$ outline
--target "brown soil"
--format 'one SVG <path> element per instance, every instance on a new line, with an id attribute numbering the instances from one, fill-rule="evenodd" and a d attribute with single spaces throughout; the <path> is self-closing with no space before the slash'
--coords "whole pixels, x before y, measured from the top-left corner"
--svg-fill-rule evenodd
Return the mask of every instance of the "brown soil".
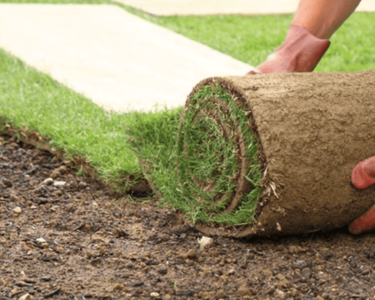
<path id="1" fill-rule="evenodd" d="M 195 87 L 189 98 L 193 96 L 197 90 L 207 85 L 219 85 L 236 99 L 238 106 L 242 108 L 244 101 L 248 104 L 245 109 L 251 119 L 250 128 L 255 126 L 261 145 L 260 156 L 265 158 L 264 169 L 267 175 L 263 181 L 264 191 L 260 203 L 264 204 L 254 224 L 230 230 L 199 225 L 199 229 L 203 232 L 220 235 L 233 235 L 237 237 L 282 234 L 293 234 L 329 230 L 347 225 L 373 205 L 375 197 L 375 185 L 363 191 L 357 191 L 350 183 L 350 173 L 358 162 L 374 155 L 375 143 L 375 132 L 373 128 L 375 121 L 375 108 L 374 93 L 375 71 L 343 73 L 298 73 L 212 78 L 204 80 Z"/>
<path id="2" fill-rule="evenodd" d="M 346 229 L 323 234 L 308 234 L 304 236 L 279 239 L 265 239 L 241 240 L 221 237 L 215 238 L 212 247 L 201 250 L 197 239 L 203 235 L 186 226 L 167 210 L 158 208 L 155 201 L 129 196 L 120 198 L 112 195 L 108 188 L 89 178 L 75 176 L 74 171 L 66 167 L 63 162 L 55 160 L 49 152 L 33 149 L 7 136 L 0 137 L 0 299 L 19 299 L 27 293 L 31 295 L 29 299 L 200 299 L 375 299 L 375 279 L 374 275 L 375 251 L 375 236 L 371 234 L 355 237 L 348 234 Z M 55 187 L 56 181 L 63 181 L 66 185 Z M 55 180 L 50 182 L 44 180 L 51 177 Z"/>

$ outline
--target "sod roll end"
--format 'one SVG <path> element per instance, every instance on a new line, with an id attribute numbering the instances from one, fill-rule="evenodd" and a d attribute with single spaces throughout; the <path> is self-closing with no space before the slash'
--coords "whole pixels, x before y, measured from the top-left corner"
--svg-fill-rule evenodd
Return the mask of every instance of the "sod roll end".
<path id="1" fill-rule="evenodd" d="M 209 78 L 199 83 L 190 94 L 181 118 L 177 146 L 177 175 L 181 193 L 196 209 L 196 213 L 204 215 L 208 222 L 198 220 L 195 227 L 207 234 L 242 237 L 247 236 L 267 236 L 277 234 L 294 234 L 334 229 L 346 225 L 375 203 L 375 186 L 359 192 L 350 184 L 350 175 L 353 168 L 358 162 L 375 154 L 375 71 L 347 73 L 317 73 L 279 74 L 215 78 Z"/>

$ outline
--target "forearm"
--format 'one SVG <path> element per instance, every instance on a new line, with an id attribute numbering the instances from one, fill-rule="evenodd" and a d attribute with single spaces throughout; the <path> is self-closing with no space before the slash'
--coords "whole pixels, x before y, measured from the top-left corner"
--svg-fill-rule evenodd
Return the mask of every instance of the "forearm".
<path id="1" fill-rule="evenodd" d="M 323 39 L 329 39 L 333 34 L 345 21 L 357 7 L 361 0 L 301 0 L 294 18 L 292 24 L 300 25 L 306 28 L 311 33 L 318 38 Z"/>

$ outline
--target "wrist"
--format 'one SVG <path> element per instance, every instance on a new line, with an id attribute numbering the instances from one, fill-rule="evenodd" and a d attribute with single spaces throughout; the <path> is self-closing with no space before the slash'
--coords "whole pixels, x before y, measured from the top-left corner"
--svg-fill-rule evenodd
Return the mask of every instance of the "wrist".
<path id="1" fill-rule="evenodd" d="M 318 38 L 312 34 L 309 30 L 302 26 L 296 24 L 292 24 L 289 29 L 287 35 L 286 39 L 284 43 L 276 52 L 280 52 L 281 55 L 288 55 L 295 60 L 295 72 L 309 72 L 313 71 L 316 66 L 327 50 L 330 44 L 330 40 L 322 39 Z"/>

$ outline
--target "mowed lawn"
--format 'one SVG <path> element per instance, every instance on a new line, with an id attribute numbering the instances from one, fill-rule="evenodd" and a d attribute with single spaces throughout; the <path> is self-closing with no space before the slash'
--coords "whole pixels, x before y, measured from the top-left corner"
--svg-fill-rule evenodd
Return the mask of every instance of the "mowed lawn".
<path id="1" fill-rule="evenodd" d="M 27 66 L 4 50 L 0 48 L 0 114 L 1 118 L 0 129 L 10 124 L 19 129 L 34 130 L 50 138 L 52 145 L 65 151 L 66 155 L 70 157 L 76 156 L 83 157 L 94 167 L 102 178 L 114 184 L 119 191 L 124 191 L 143 177 L 138 160 L 132 149 L 132 144 L 127 137 L 126 129 L 136 127 L 136 138 L 149 138 L 151 142 L 143 143 L 151 149 L 144 152 L 152 152 L 154 157 L 173 146 L 174 141 L 169 138 L 177 129 L 179 110 L 148 114 L 132 113 L 127 114 L 107 113 L 100 109 L 88 99 L 66 88 L 49 77 Z M 289 25 L 292 19 L 292 15 L 255 17 L 239 16 L 178 17 L 153 17 L 126 7 L 122 5 L 118 5 L 124 9 L 156 24 L 163 26 L 240 60 L 254 66 L 258 65 L 283 41 Z M 373 29 L 375 21 L 375 13 L 356 13 L 347 22 L 331 39 L 332 44 L 316 71 L 352 71 L 375 69 L 375 63 Z M 9 1 L 0 0 L 0 3 L 66 3 L 107 4 L 116 5 L 107 0 L 43 1 Z M 128 183 L 124 178 L 131 179 Z"/>

